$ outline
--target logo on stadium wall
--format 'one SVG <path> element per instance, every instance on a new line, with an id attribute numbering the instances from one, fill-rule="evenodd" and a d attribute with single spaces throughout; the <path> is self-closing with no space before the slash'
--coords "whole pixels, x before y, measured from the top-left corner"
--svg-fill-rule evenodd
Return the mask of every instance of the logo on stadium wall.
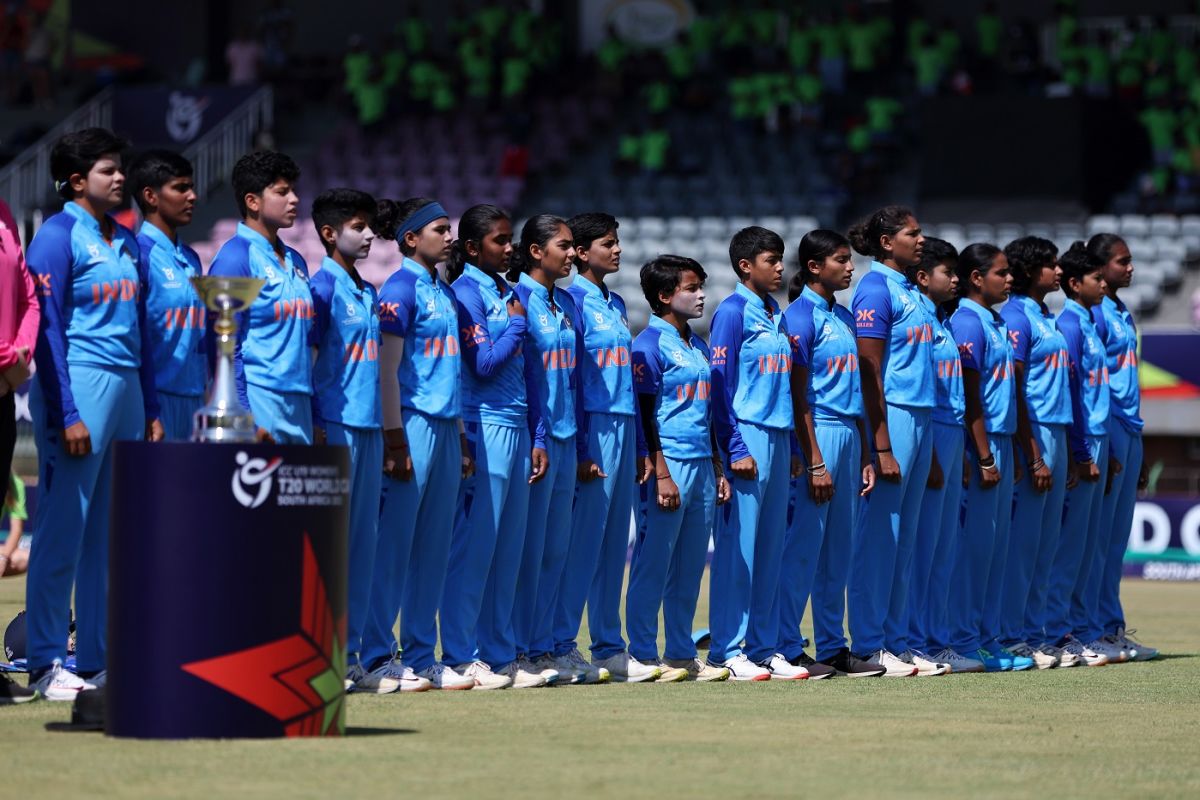
<path id="1" fill-rule="evenodd" d="M 203 125 L 203 115 L 210 102 L 209 98 L 192 96 L 187 95 L 180 92 L 172 92 L 168 98 L 168 106 L 165 121 L 165 126 L 168 133 L 175 142 L 186 143 L 192 141 L 199 133 Z"/>
<path id="2" fill-rule="evenodd" d="M 239 451 L 235 457 L 238 467 L 233 473 L 231 487 L 235 499 L 246 508 L 257 508 L 265 502 L 271 491 L 273 483 L 273 475 L 283 462 L 282 458 L 276 457 L 268 461 L 261 458 L 252 459 L 243 451 Z"/>

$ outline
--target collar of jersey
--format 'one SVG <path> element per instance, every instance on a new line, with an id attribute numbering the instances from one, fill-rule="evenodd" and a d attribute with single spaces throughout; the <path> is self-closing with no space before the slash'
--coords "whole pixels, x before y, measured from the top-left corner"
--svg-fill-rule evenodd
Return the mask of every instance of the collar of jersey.
<path id="1" fill-rule="evenodd" d="M 606 303 L 611 304 L 611 293 L 606 287 L 602 288 L 581 275 L 577 275 L 572 284 L 573 285 L 579 285 L 583 291 L 596 297 Z"/>
<path id="2" fill-rule="evenodd" d="M 1115 301 L 1106 294 L 1102 301 L 1102 305 L 1106 303 L 1111 305 L 1115 310 L 1123 314 L 1127 311 L 1126 305 L 1119 298 Z"/>
<path id="3" fill-rule="evenodd" d="M 531 293 L 536 295 L 547 302 L 551 302 L 551 295 L 549 290 L 534 279 L 527 273 L 521 273 L 519 279 L 519 283 L 530 289 Z"/>
<path id="4" fill-rule="evenodd" d="M 649 320 L 648 326 L 673 335 L 677 340 L 682 341 L 687 345 L 691 347 L 690 334 L 690 327 L 689 330 L 689 336 L 687 340 L 684 340 L 678 329 L 673 325 L 656 315 L 652 315 Z"/>
<path id="5" fill-rule="evenodd" d="M 465 263 L 462 275 L 465 277 L 469 277 L 481 285 L 489 287 L 503 296 L 511 290 L 507 282 L 501 275 L 500 279 L 504 286 L 504 291 L 500 290 L 495 279 L 474 265 L 469 263 Z"/>
<path id="6" fill-rule="evenodd" d="M 401 268 L 408 270 L 416 274 L 419 280 L 432 285 L 436 285 L 433 277 L 430 273 L 428 269 L 409 257 L 405 256 L 402 263 Z"/>
<path id="7" fill-rule="evenodd" d="M 367 290 L 367 284 L 365 280 L 361 290 L 351 277 L 348 271 L 330 257 L 326 255 L 322 261 L 321 267 L 322 271 L 330 269 L 334 282 L 343 284 L 347 290 L 357 296 L 365 294 Z"/>
<path id="8" fill-rule="evenodd" d="M 1067 297 L 1064 304 L 1064 311 L 1069 311 L 1075 314 L 1090 323 L 1094 322 L 1090 309 L 1086 308 L 1076 300 Z"/>
<path id="9" fill-rule="evenodd" d="M 69 201 L 64 206 L 64 211 L 72 215 L 79 222 L 96 235 L 104 238 L 99 222 L 79 205 L 73 201 Z M 110 221 L 113 226 L 113 243 L 124 250 L 125 244 L 120 234 L 120 225 L 110 217 Z"/>
<path id="10" fill-rule="evenodd" d="M 744 284 L 746 283 L 739 282 L 735 288 L 735 292 L 740 294 L 748 300 L 755 301 L 755 307 L 762 308 L 763 299 L 756 293 Z M 778 304 L 773 296 L 768 295 L 766 302 L 771 309 L 773 314 L 777 315 L 779 310 Z"/>
<path id="11" fill-rule="evenodd" d="M 163 231 L 148 221 L 144 221 L 138 232 L 150 239 L 159 245 L 168 248 L 180 263 L 187 263 L 181 245 L 177 242 L 171 241 Z"/>
<path id="12" fill-rule="evenodd" d="M 872 272 L 881 272 L 885 278 L 907 288 L 911 288 L 912 285 L 903 273 L 888 266 L 878 261 L 873 261 L 871 268 Z"/>
<path id="13" fill-rule="evenodd" d="M 1011 295 L 1010 300 L 1015 300 L 1019 302 L 1027 312 L 1037 311 L 1042 317 L 1052 320 L 1054 316 L 1043 302 L 1034 301 L 1030 296 L 1015 293 Z"/>
<path id="14" fill-rule="evenodd" d="M 278 252 L 266 237 L 251 228 L 243 222 L 239 222 L 237 228 L 237 235 L 249 241 L 251 245 L 262 249 L 271 255 L 273 260 L 278 259 Z M 286 244 L 279 240 L 285 260 L 290 265 L 291 257 Z"/>
<path id="15" fill-rule="evenodd" d="M 827 300 L 814 290 L 812 288 L 811 284 L 806 284 L 802 291 L 801 296 L 810 300 L 816 306 L 827 312 L 831 312 L 836 304 L 836 300 L 832 301 Z"/>
<path id="16" fill-rule="evenodd" d="M 968 298 L 962 298 L 960 301 L 960 308 L 967 308 L 979 316 L 986 321 L 990 322 L 993 326 L 999 328 L 1002 324 L 1002 320 L 998 314 L 993 310 L 982 305 Z"/>

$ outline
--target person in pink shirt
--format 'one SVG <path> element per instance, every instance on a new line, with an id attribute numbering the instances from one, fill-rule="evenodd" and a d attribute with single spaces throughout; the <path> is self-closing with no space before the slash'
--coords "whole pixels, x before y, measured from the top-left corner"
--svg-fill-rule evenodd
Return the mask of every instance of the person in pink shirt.
<path id="1" fill-rule="evenodd" d="M 16 437 L 15 404 L 14 393 L 28 378 L 40 320 L 40 306 L 37 298 L 33 279 L 25 263 L 15 220 L 7 204 L 0 199 L 0 464 L 3 468 L 3 481 L 0 486 L 7 486 Z"/>

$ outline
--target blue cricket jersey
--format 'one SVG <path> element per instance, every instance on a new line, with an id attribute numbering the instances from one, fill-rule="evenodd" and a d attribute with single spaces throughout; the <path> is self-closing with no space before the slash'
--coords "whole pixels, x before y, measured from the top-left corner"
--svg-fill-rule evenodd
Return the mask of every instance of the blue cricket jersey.
<path id="1" fill-rule="evenodd" d="M 545 435 L 562 440 L 583 432 L 583 410 L 582 383 L 578 370 L 578 362 L 583 352 L 583 343 L 574 300 L 562 290 L 555 289 L 553 294 L 526 273 L 522 273 L 515 291 L 527 311 L 528 328 L 524 347 L 527 394 L 529 401 L 531 430 L 535 447 L 544 447 Z M 575 437 L 577 456 L 580 461 L 589 459 L 586 434 Z"/>
<path id="2" fill-rule="evenodd" d="M 462 401 L 464 417 L 506 427 L 517 427 L 527 424 L 528 414 L 522 345 L 527 329 L 527 318 L 509 315 L 507 301 L 514 294 L 502 278 L 494 278 L 473 265 L 466 263 L 463 273 L 453 284 L 465 367 L 462 371 Z"/>
<path id="3" fill-rule="evenodd" d="M 584 411 L 591 413 L 606 413 L 632 416 L 636 413 L 630 351 L 633 339 L 629 329 L 625 303 L 617 293 L 602 288 L 583 277 L 577 277 L 566 291 L 576 304 L 586 356 L 580 367 L 583 383 Z"/>
<path id="4" fill-rule="evenodd" d="M 204 275 L 199 258 L 191 248 L 180 242 L 174 242 L 161 230 L 151 223 L 143 223 L 137 237 L 139 249 L 138 269 L 142 291 L 145 295 L 147 326 L 153 333 L 153 361 L 157 391 L 186 396 L 202 396 L 205 391 L 207 376 L 207 361 L 205 341 L 207 309 L 190 283 L 190 278 Z"/>
<path id="5" fill-rule="evenodd" d="M 35 355 L 38 378 L 46 399 L 49 427 L 66 428 L 81 420 L 71 386 L 68 365 L 83 365 L 104 368 L 139 368 L 147 420 L 158 417 L 158 404 L 154 376 L 151 335 L 145 320 L 145 301 L 138 274 L 139 248 L 134 234 L 111 219 L 113 234 L 111 245 L 103 236 L 99 222 L 76 203 L 68 201 L 61 212 L 45 220 L 27 249 L 26 261 L 37 287 L 42 313 Z"/>
<path id="6" fill-rule="evenodd" d="M 308 341 L 313 315 L 313 308 L 307 266 L 300 254 L 283 244 L 283 265 L 269 240 L 243 223 L 239 223 L 235 236 L 222 246 L 210 268 L 210 275 L 259 278 L 265 281 L 261 291 L 248 310 L 239 314 L 238 339 L 235 363 L 239 397 L 246 408 L 250 406 L 244 385 L 250 383 L 273 392 L 312 394 L 311 358 Z M 210 321 L 215 322 L 216 314 L 210 314 Z"/>
<path id="7" fill-rule="evenodd" d="M 807 284 L 798 298 L 790 304 L 784 315 L 791 341 L 794 363 L 809 370 L 809 381 L 807 398 L 814 420 L 845 420 L 860 417 L 863 409 L 858 359 L 853 317 L 846 307 L 825 300 Z"/>
<path id="8" fill-rule="evenodd" d="M 713 417 L 719 444 L 727 448 L 729 462 L 735 462 L 750 455 L 738 427 L 739 421 L 774 429 L 790 430 L 794 428 L 790 383 L 792 356 L 786 321 L 773 297 L 766 302 L 743 284 L 739 283 L 734 294 L 722 301 L 715 312 L 711 325 L 711 361 L 714 388 Z"/>
<path id="9" fill-rule="evenodd" d="M 315 314 L 309 343 L 318 350 L 313 367 L 313 421 L 319 427 L 325 422 L 334 422 L 348 427 L 374 429 L 381 427 L 379 350 L 381 337 L 377 295 L 373 286 L 364 280 L 361 289 L 341 265 L 327 257 L 310 282 Z"/>
<path id="10" fill-rule="evenodd" d="M 1015 385 L 1012 350 L 1007 330 L 1001 317 L 996 312 L 964 297 L 951 318 L 951 327 L 954 338 L 958 345 L 962 367 L 980 373 L 981 398 L 987 433 L 1012 435 L 1016 429 Z"/>
<path id="11" fill-rule="evenodd" d="M 711 457 L 711 413 L 712 375 L 709 363 L 709 349 L 702 339 L 692 332 L 686 344 L 677 329 L 657 316 L 652 316 L 647 328 L 641 332 L 633 343 L 633 370 L 637 393 L 655 396 L 656 424 L 664 455 L 675 460 L 681 460 Z"/>
<path id="12" fill-rule="evenodd" d="M 1095 320 L 1101 313 L 1099 308 L 1089 310 L 1074 300 L 1068 298 L 1058 321 L 1060 330 L 1065 340 L 1069 363 L 1069 390 L 1073 413 L 1073 420 L 1069 429 L 1070 446 L 1076 460 L 1084 461 L 1090 458 L 1088 443 L 1092 437 L 1106 435 L 1110 411 L 1110 372 L 1106 357 L 1105 346 Z"/>
<path id="13" fill-rule="evenodd" d="M 1027 296 L 1013 294 L 1000 313 L 1008 329 L 1014 360 L 1025 364 L 1025 396 L 1030 419 L 1041 424 L 1070 424 L 1072 417 L 1068 390 L 1069 368 L 1065 340 L 1056 325 L 1054 315 L 1042 304 Z"/>
<path id="14" fill-rule="evenodd" d="M 1111 405 L 1111 414 L 1129 429 L 1139 433 L 1145 424 L 1140 415 L 1140 389 L 1138 375 L 1137 332 L 1131 312 L 1122 301 L 1114 301 L 1106 295 L 1099 307 L 1097 326 L 1104 342 L 1110 379 Z"/>
<path id="15" fill-rule="evenodd" d="M 921 295 L 925 310 L 933 320 L 936 385 L 936 402 L 931 417 L 937 423 L 953 426 L 962 425 L 965 417 L 965 400 L 962 376 L 962 366 L 958 346 L 950 327 L 949 317 L 943 314 L 928 297 Z"/>
<path id="16" fill-rule="evenodd" d="M 458 338 L 458 313 L 453 291 L 440 277 L 435 279 L 426 268 L 406 256 L 401 266 L 384 282 L 379 295 L 379 315 L 382 333 L 404 338 L 404 349 L 398 372 L 403 408 L 414 410 L 435 418 L 457 418 L 461 416 L 460 386 L 461 354 Z"/>
<path id="17" fill-rule="evenodd" d="M 876 261 L 856 287 L 852 300 L 857 337 L 883 339 L 886 343 L 882 365 L 884 398 L 888 404 L 912 408 L 926 409 L 935 407 L 936 395 L 933 346 L 934 330 L 931 318 L 921 302 L 919 293 L 903 274 Z"/>

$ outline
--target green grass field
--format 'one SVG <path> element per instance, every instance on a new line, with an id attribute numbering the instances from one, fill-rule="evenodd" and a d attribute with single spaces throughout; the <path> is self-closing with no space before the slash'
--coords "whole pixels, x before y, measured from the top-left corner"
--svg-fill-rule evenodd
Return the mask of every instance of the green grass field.
<path id="1" fill-rule="evenodd" d="M 618 685 L 495 692 L 433 692 L 412 696 L 350 696 L 345 739 L 157 742 L 111 740 L 98 733 L 47 733 L 45 722 L 69 720 L 69 706 L 42 702 L 0 709 L 0 738 L 10 743 L 0 782 L 8 797 L 232 798 L 578 796 L 822 797 L 1035 796 L 1077 797 L 1097 792 L 1138 797 L 1187 797 L 1200 790 L 1200 654 L 1200 585 L 1127 582 L 1123 590 L 1129 617 L 1167 656 L 1155 662 L 1048 672 L 893 680 L 841 680 L 731 684 Z M 0 620 L 9 620 L 23 602 L 23 580 L 0 583 Z"/>

